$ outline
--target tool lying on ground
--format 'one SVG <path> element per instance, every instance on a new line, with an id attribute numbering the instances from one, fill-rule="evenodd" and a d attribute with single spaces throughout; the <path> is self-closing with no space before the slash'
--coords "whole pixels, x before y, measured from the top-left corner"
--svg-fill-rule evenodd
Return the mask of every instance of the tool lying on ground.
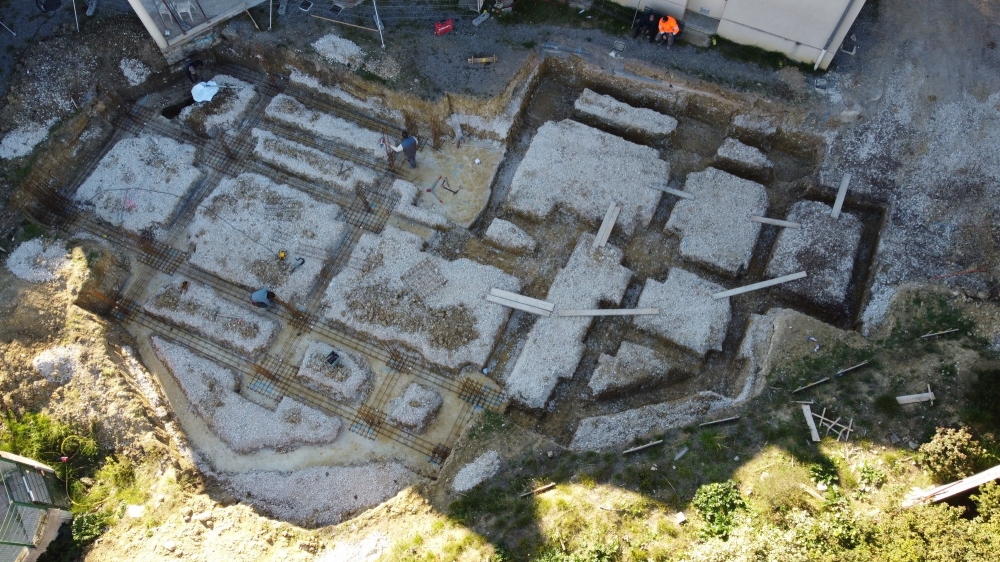
<path id="1" fill-rule="evenodd" d="M 434 25 L 434 36 L 440 36 L 448 33 L 453 30 L 453 20 L 450 18 L 441 22 L 436 22 Z"/>
<path id="2" fill-rule="evenodd" d="M 451 190 L 448 183 L 448 178 L 444 178 L 444 179 L 440 186 L 444 189 L 448 191 L 453 194 L 456 194 L 461 190 L 461 186 L 458 190 Z"/>
<path id="3" fill-rule="evenodd" d="M 438 196 L 434 192 L 434 188 L 435 190 L 439 182 L 442 180 L 443 176 L 439 176 L 439 177 L 435 182 L 431 189 L 427 189 L 427 192 L 432 193 L 439 201 L 439 202 L 443 204 L 443 200 Z"/>
<path id="4" fill-rule="evenodd" d="M 470 57 L 468 60 L 469 63 L 478 63 L 484 65 L 488 63 L 495 63 L 499 61 L 496 55 L 490 57 Z"/>

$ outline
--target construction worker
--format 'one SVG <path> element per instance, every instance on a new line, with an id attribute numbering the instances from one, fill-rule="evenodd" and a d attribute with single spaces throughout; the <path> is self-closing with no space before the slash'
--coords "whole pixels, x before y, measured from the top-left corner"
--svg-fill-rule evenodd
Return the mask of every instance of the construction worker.
<path id="1" fill-rule="evenodd" d="M 657 15 L 651 11 L 646 18 L 640 19 L 637 23 L 633 35 L 633 39 L 637 38 L 641 33 L 647 33 L 651 44 L 655 39 L 658 33 L 658 24 Z"/>
<path id="2" fill-rule="evenodd" d="M 659 32 L 656 37 L 657 44 L 661 44 L 665 39 L 668 47 L 672 46 L 675 36 L 681 31 L 677 22 L 672 16 L 666 15 L 661 17 L 658 23 L 658 30 Z"/>
<path id="3" fill-rule="evenodd" d="M 254 306 L 261 308 L 267 308 L 274 305 L 271 299 L 275 299 L 276 297 L 275 293 L 265 288 L 263 288 L 251 294 L 250 301 Z"/>
<path id="4" fill-rule="evenodd" d="M 403 152 L 411 168 L 416 168 L 417 166 L 415 158 L 418 144 L 418 142 L 416 138 L 409 135 L 408 131 L 404 130 L 402 132 L 402 140 L 398 146 L 391 146 L 392 150 L 396 152 Z"/>

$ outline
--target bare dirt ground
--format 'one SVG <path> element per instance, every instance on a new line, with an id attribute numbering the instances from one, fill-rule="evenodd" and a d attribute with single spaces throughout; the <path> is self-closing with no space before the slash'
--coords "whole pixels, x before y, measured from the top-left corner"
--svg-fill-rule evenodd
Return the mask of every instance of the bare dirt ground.
<path id="1" fill-rule="evenodd" d="M 853 174 L 847 205 L 867 212 L 870 270 L 847 289 L 858 297 L 848 313 L 816 311 L 834 326 L 795 325 L 824 341 L 821 354 L 806 340 L 772 351 L 772 370 L 764 374 L 781 388 L 808 382 L 811 372 L 778 369 L 813 356 L 840 367 L 871 351 L 862 336 L 885 336 L 891 324 L 920 309 L 900 287 L 915 285 L 938 293 L 976 322 L 975 335 L 995 349 L 1000 343 L 997 311 L 1000 171 L 1000 56 L 996 49 L 1000 17 L 994 2 L 961 0 L 944 12 L 934 2 L 869 1 L 853 29 L 859 47 L 855 56 L 840 54 L 827 74 L 828 89 L 813 88 L 816 76 L 790 66 L 761 66 L 681 43 L 668 51 L 627 39 L 626 69 L 719 92 L 734 91 L 744 104 L 825 141 L 812 181 L 795 183 L 802 158 L 778 149 L 777 174 L 784 190 L 771 204 L 782 210 L 803 193 L 829 201 L 844 172 Z M 576 458 L 562 451 L 580 417 L 683 395 L 705 381 L 660 396 L 568 409 L 586 380 L 575 380 L 556 390 L 550 413 L 518 411 L 503 419 L 501 429 L 462 439 L 434 484 L 412 488 L 355 520 L 313 531 L 273 521 L 213 482 L 186 479 L 179 449 L 125 376 L 115 346 L 129 339 L 106 322 L 72 305 L 91 268 L 99 272 L 120 258 L 89 242 L 68 245 L 71 258 L 57 280 L 39 285 L 17 280 L 4 270 L 2 405 L 16 413 L 39 409 L 82 425 L 101 420 L 101 446 L 138 458 L 171 448 L 141 476 L 148 489 L 145 515 L 122 519 L 87 554 L 89 560 L 137 559 L 336 560 L 413 559 L 463 544 L 453 558 L 484 559 L 494 553 L 492 543 L 515 547 L 547 524 L 530 519 L 507 532 L 488 518 L 463 527 L 442 515 L 462 496 L 450 489 L 457 470 L 489 450 L 497 450 L 503 460 L 497 480 L 524 487 L 546 475 L 567 482 L 583 473 Z M 385 51 L 368 32 L 342 30 L 290 8 L 272 33 L 257 33 L 245 15 L 226 24 L 221 45 L 205 59 L 245 56 L 253 42 L 321 72 L 329 64 L 312 44 L 334 30 L 360 45 L 366 56 L 355 73 L 389 88 L 435 101 L 450 92 L 486 98 L 497 95 L 531 55 L 562 57 L 569 50 L 604 71 L 622 67 L 606 55 L 617 37 L 580 16 L 555 24 L 489 22 L 476 29 L 465 15 L 451 35 L 432 37 L 425 22 L 391 27 Z M 115 15 L 125 2 L 109 2 L 103 17 L 82 23 L 83 34 L 70 30 L 71 10 L 42 17 L 13 2 L 0 2 L 0 13 L 19 36 L 4 40 L 0 134 L 28 126 L 56 129 L 89 110 L 99 82 L 128 102 L 175 80 L 178 67 L 167 67 L 133 15 Z M 909 358 L 882 356 L 879 371 L 849 390 L 863 396 L 921 391 L 926 379 L 946 401 L 959 402 L 980 357 L 960 343 L 948 342 Z M 467 255 L 526 279 L 526 294 L 541 297 L 583 227 L 576 218 L 557 216 L 547 226 L 532 225 L 530 233 L 553 244 L 549 256 L 513 261 L 482 245 L 464 229 L 432 236 L 427 250 L 450 259 Z M 935 425 L 960 422 L 964 412 L 955 403 L 914 416 L 880 413 L 864 400 L 853 401 L 841 391 L 817 390 L 814 399 L 836 403 L 839 415 L 857 414 L 866 438 L 887 445 L 924 441 Z M 703 169 L 724 135 L 700 121 L 682 117 L 679 130 L 687 134 L 670 153 L 675 175 Z M 630 238 L 618 233 L 611 242 L 625 247 L 625 264 L 645 277 L 665 277 L 664 235 L 651 229 Z M 697 457 L 729 475 L 761 445 L 757 418 L 722 434 L 743 444 L 721 457 Z M 43 350 L 73 345 L 84 349 L 68 382 L 52 383 L 31 363 Z M 672 493 L 654 478 L 655 489 L 636 484 L 644 496 L 680 509 L 706 475 L 683 467 Z M 531 106 L 547 117 L 567 113 L 583 83 L 568 82 L 540 87 Z M 601 322 L 588 335 L 584 366 L 621 341 L 621 323 Z M 1 247 L 8 252 L 36 232 L 5 205 L 0 216 Z M 0 160 L 0 193 L 5 201 L 34 161 L 31 157 Z M 544 119 L 524 116 L 509 155 L 514 164 Z M 144 82 L 131 85 L 121 60 L 137 60 L 152 73 Z M 669 454 L 643 459 L 643 470 L 669 461 L 686 436 L 674 431 Z M 470 231 L 481 233 L 501 211 L 502 191 Z M 492 369 L 514 362 L 516 350 L 496 349 L 489 364 Z M 775 408 L 775 392 L 769 391 L 747 408 Z M 636 499 L 621 490 L 622 498 L 593 498 L 593 508 Z M 500 63 L 470 67 L 466 57 L 495 55 Z M 509 181 L 517 166 L 500 164 L 497 182 Z M 532 324 L 517 319 L 507 328 L 523 337 Z M 711 379 L 712 389 L 731 390 L 736 380 Z M 605 463 L 608 473 L 633 474 L 623 464 Z M 662 204 L 652 222 L 662 226 L 670 207 Z M 775 423 L 794 425 L 793 416 L 782 413 Z M 93 154 L 98 146 L 81 143 L 82 154 Z M 739 314 L 746 313 L 766 301 L 750 301 Z M 252 10 L 259 23 L 263 7 Z"/>

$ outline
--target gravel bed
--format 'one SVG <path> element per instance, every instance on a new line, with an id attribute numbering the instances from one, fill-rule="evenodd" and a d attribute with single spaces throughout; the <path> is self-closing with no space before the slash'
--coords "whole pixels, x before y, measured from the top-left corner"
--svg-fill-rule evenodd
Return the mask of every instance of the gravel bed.
<path id="1" fill-rule="evenodd" d="M 726 289 L 675 266 L 671 269 L 665 282 L 661 283 L 653 279 L 647 280 L 636 308 L 659 308 L 661 314 L 635 317 L 636 326 L 659 335 L 702 356 L 710 350 L 721 350 L 731 315 L 729 299 L 714 300 L 711 295 Z"/>
<path id="2" fill-rule="evenodd" d="M 390 424 L 403 428 L 413 433 L 422 433 L 441 407 L 443 400 L 440 394 L 435 390 L 428 388 L 416 383 L 410 383 L 402 394 L 391 400 L 388 406 L 387 418 Z"/>
<path id="3" fill-rule="evenodd" d="M 540 220 L 549 215 L 558 204 L 574 211 L 585 220 L 600 223 L 612 202 L 622 206 L 616 225 L 629 235 L 637 227 L 649 224 L 661 195 L 654 187 L 666 185 L 669 178 L 670 165 L 659 158 L 657 151 L 571 120 L 548 122 L 539 128 L 512 179 L 508 204 L 514 210 Z"/>
<path id="4" fill-rule="evenodd" d="M 256 471 L 234 474 L 219 474 L 220 478 L 229 490 L 244 502 L 277 519 L 301 525 L 322 526 L 335 524 L 350 516 L 382 503 L 417 480 L 417 476 L 395 461 L 351 466 L 318 466 L 286 472 Z"/>
<path id="5" fill-rule="evenodd" d="M 11 159 L 26 156 L 31 153 L 34 148 L 48 137 L 50 127 L 56 123 L 58 119 L 52 118 L 44 122 L 38 123 L 27 123 L 7 133 L 0 142 L 0 159 Z"/>
<path id="6" fill-rule="evenodd" d="M 249 302 L 249 292 L 246 304 L 235 304 L 221 297 L 210 287 L 190 282 L 184 287 L 185 282 L 179 279 L 162 287 L 142 305 L 145 310 L 154 315 L 195 330 L 209 339 L 251 355 L 261 352 L 268 347 L 280 327 L 278 323 L 253 307 Z"/>
<path id="7" fill-rule="evenodd" d="M 312 47 L 323 57 L 332 62 L 342 64 L 351 68 L 351 70 L 357 70 L 364 61 L 365 52 L 358 45 L 351 41 L 332 33 L 318 39 L 312 43 Z"/>
<path id="8" fill-rule="evenodd" d="M 622 392 L 665 380 L 672 365 L 670 361 L 649 348 L 628 342 L 622 342 L 617 354 L 613 356 L 601 354 L 598 360 L 598 364 L 589 382 L 589 386 L 595 398 L 605 398 L 616 395 Z"/>
<path id="9" fill-rule="evenodd" d="M 472 489 L 487 479 L 496 474 L 500 467 L 500 454 L 496 451 L 487 451 L 466 465 L 456 473 L 452 483 L 452 489 L 457 492 L 464 492 Z"/>
<path id="10" fill-rule="evenodd" d="M 285 397 L 281 399 L 276 409 L 272 411 L 248 400 L 238 393 L 238 377 L 234 372 L 194 353 L 184 346 L 172 343 L 153 336 L 151 341 L 154 351 L 181 388 L 194 411 L 203 419 L 213 432 L 238 454 L 248 454 L 264 449 L 286 452 L 308 445 L 325 445 L 335 442 L 343 425 L 339 418 L 330 416 Z"/>
<path id="11" fill-rule="evenodd" d="M 637 108 L 617 100 L 609 95 L 601 95 L 586 87 L 580 97 L 575 101 L 574 106 L 577 112 L 602 122 L 624 132 L 637 132 L 643 135 L 658 138 L 665 138 L 673 134 L 679 124 L 675 118 L 646 108 Z"/>
<path id="12" fill-rule="evenodd" d="M 230 131 L 236 128 L 236 124 L 243 116 L 257 97 L 256 91 L 253 85 L 227 75 L 217 75 L 211 79 L 220 87 L 220 91 L 215 95 L 211 101 L 194 104 L 184 108 L 177 117 L 198 132 L 214 137 L 221 131 Z"/>
<path id="13" fill-rule="evenodd" d="M 378 177 L 373 170 L 359 166 L 352 162 L 345 161 L 323 152 L 277 136 L 267 131 L 254 128 L 252 134 L 256 140 L 254 155 L 269 164 L 294 175 L 326 184 L 347 195 L 354 195 L 358 184 L 372 184 Z"/>
<path id="14" fill-rule="evenodd" d="M 82 346 L 74 344 L 63 346 L 57 346 L 46 349 L 33 358 L 32 364 L 36 370 L 50 382 L 58 384 L 63 384 L 67 382 L 82 368 L 81 355 L 85 350 Z"/>
<path id="15" fill-rule="evenodd" d="M 341 349 L 337 349 L 323 342 L 312 341 L 307 349 L 298 371 L 298 379 L 306 386 L 333 398 L 338 401 L 351 404 L 360 404 L 371 390 L 373 382 L 373 373 L 369 364 L 363 357 L 358 357 Z M 336 365 L 329 365 L 326 361 L 327 356 L 334 351 L 338 352 L 339 360 Z"/>
<path id="16" fill-rule="evenodd" d="M 544 407 L 559 380 L 571 378 L 586 348 L 583 341 L 593 317 L 561 317 L 554 314 L 549 317 L 538 317 L 517 360 L 506 381 L 506 391 L 512 399 L 529 408 L 539 409 Z M 566 266 L 558 272 L 545 300 L 554 304 L 556 309 L 596 309 L 601 300 L 620 302 L 632 274 L 631 270 L 620 265 L 623 255 L 622 251 L 611 245 L 595 249 L 591 247 L 594 238 L 593 234 L 585 233 L 578 242 Z"/>
<path id="17" fill-rule="evenodd" d="M 750 220 L 751 215 L 765 215 L 768 207 L 768 198 L 765 188 L 761 185 L 714 168 L 709 168 L 701 172 L 691 173 L 686 178 L 685 191 L 695 196 L 694 200 L 683 199 L 676 204 L 664 229 L 681 235 L 680 251 L 683 256 L 732 275 L 744 270 L 748 265 L 761 228 L 761 224 Z"/>
<path id="18" fill-rule="evenodd" d="M 781 289 L 809 299 L 822 305 L 835 306 L 843 302 L 851 276 L 863 226 L 854 215 L 842 212 L 837 220 L 830 216 L 832 208 L 821 202 L 809 201 L 799 201 L 792 206 L 786 220 L 802 223 L 802 229 L 783 228 L 778 235 L 772 257 L 766 271 L 768 276 L 775 277 L 805 270 L 809 273 L 806 278 L 783 284 Z"/>
<path id="19" fill-rule="evenodd" d="M 393 214 L 430 228 L 437 229 L 444 229 L 448 227 L 449 223 L 446 217 L 429 209 L 417 207 L 420 191 L 414 184 L 405 180 L 398 179 L 393 182 L 391 188 L 400 194 L 400 198 L 394 210 Z"/>
<path id="20" fill-rule="evenodd" d="M 62 243 L 42 238 L 34 238 L 20 244 L 8 257 L 6 261 L 6 267 L 17 277 L 28 282 L 47 282 L 55 280 L 58 276 L 58 272 L 69 263 L 69 255 Z"/>
<path id="21" fill-rule="evenodd" d="M 195 247 L 190 262 L 240 285 L 256 288 L 266 287 L 272 290 L 282 299 L 292 302 L 304 299 L 318 276 L 327 253 L 337 244 L 346 227 L 339 219 L 342 210 L 335 204 L 320 202 L 299 191 L 256 174 L 244 173 L 237 177 L 224 179 L 200 207 L 187 230 L 189 243 Z M 287 251 L 289 256 L 280 262 L 277 257 L 279 249 Z M 306 262 L 292 270 L 300 256 Z"/>
<path id="22" fill-rule="evenodd" d="M 535 240 L 523 230 L 511 222 L 495 217 L 485 232 L 485 240 L 497 246 L 511 251 L 517 253 L 529 253 L 534 251 L 536 246 Z"/>
<path id="23" fill-rule="evenodd" d="M 296 69 L 292 69 L 290 75 L 290 82 L 309 89 L 352 107 L 363 113 L 372 114 L 378 118 L 398 124 L 403 124 L 403 116 L 400 111 L 389 108 L 376 97 L 372 96 L 364 100 L 358 98 L 335 86 L 323 86 L 316 77 L 303 73 Z"/>
<path id="24" fill-rule="evenodd" d="M 123 75 L 130 86 L 138 86 L 145 82 L 151 72 L 149 68 L 139 60 L 130 58 L 123 58 L 120 62 L 119 66 Z"/>
<path id="25" fill-rule="evenodd" d="M 576 450 L 597 450 L 626 445 L 637 437 L 666 432 L 671 429 L 690 425 L 709 412 L 713 404 L 723 398 L 719 395 L 708 391 L 699 393 L 691 398 L 676 402 L 667 402 L 650 405 L 618 413 L 581 419 L 569 448 Z"/>
<path id="26" fill-rule="evenodd" d="M 266 115 L 271 118 L 317 135 L 372 154 L 384 155 L 384 150 L 379 147 L 380 134 L 335 116 L 310 110 L 294 98 L 284 94 L 276 95 L 265 110 Z"/>
<path id="27" fill-rule="evenodd" d="M 733 138 L 726 138 L 717 151 L 714 166 L 740 176 L 759 181 L 770 181 L 773 177 L 773 164 L 762 151 L 752 146 L 747 145 Z"/>
<path id="28" fill-rule="evenodd" d="M 522 284 L 519 280 L 492 266 L 483 265 L 464 258 L 451 261 L 423 252 L 423 239 L 388 225 L 380 235 L 363 234 L 353 251 L 348 265 L 331 282 L 324 296 L 325 318 L 342 323 L 382 341 L 400 342 L 417 350 L 430 362 L 454 368 L 470 363 L 479 366 L 484 363 L 508 317 L 509 310 L 488 302 L 484 298 L 491 288 L 518 292 Z M 424 298 L 419 297 L 400 277 L 428 259 L 445 283 Z"/>
<path id="29" fill-rule="evenodd" d="M 762 148 L 769 148 L 777 131 L 777 127 L 771 119 L 763 115 L 757 114 L 742 114 L 735 116 L 728 130 L 728 134 L 740 140 L 741 142 Z"/>
<path id="30" fill-rule="evenodd" d="M 103 220 L 132 232 L 137 232 L 160 224 L 169 217 L 180 200 L 202 175 L 194 166 L 195 147 L 164 137 L 148 134 L 122 139 L 110 150 L 75 194 L 75 200 L 92 209 Z"/>

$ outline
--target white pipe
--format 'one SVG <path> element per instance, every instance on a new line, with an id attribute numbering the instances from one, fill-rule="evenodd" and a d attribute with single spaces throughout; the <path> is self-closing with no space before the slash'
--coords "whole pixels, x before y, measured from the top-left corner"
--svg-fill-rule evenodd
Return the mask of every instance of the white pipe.
<path id="1" fill-rule="evenodd" d="M 155 23 L 143 4 L 141 0 L 128 0 L 133 9 L 146 28 L 148 32 L 161 51 L 165 51 L 168 47 L 167 41 L 158 27 Z"/>
<path id="2" fill-rule="evenodd" d="M 814 67 L 814 71 L 817 70 L 824 58 L 827 53 L 827 49 L 823 49 L 820 54 L 815 63 Z"/>
<path id="3" fill-rule="evenodd" d="M 856 0 L 849 0 L 847 5 L 841 16 L 832 31 L 814 67 L 814 72 L 819 67 L 831 46 L 831 44 L 840 28 L 854 4 Z"/>
<path id="4" fill-rule="evenodd" d="M 384 39 L 382 31 L 384 26 L 383 25 L 378 14 L 376 0 L 373 0 L 373 5 L 375 14 L 376 26 L 378 29 L 380 35 L 380 39 L 383 50 L 385 47 Z"/>
<path id="5" fill-rule="evenodd" d="M 79 24 L 76 6 L 75 3 L 76 0 L 73 0 L 73 4 L 74 16 L 76 23 L 76 27 L 78 34 L 80 31 Z"/>
<path id="6" fill-rule="evenodd" d="M 269 28 L 267 29 L 271 30 L 272 28 L 273 16 L 273 0 L 269 0 Z"/>

